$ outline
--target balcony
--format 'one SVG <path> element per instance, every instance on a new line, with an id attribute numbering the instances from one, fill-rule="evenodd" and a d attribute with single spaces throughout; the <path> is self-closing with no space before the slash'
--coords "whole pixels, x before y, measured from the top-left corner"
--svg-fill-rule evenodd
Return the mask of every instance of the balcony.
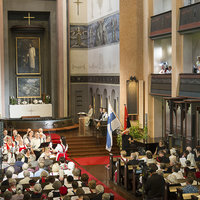
<path id="1" fill-rule="evenodd" d="M 151 95 L 160 96 L 164 96 L 166 97 L 171 96 L 171 74 L 151 74 Z"/>
<path id="2" fill-rule="evenodd" d="M 196 98 L 200 98 L 200 74 L 180 74 L 180 83 L 179 96 L 182 97 Z"/>
<path id="3" fill-rule="evenodd" d="M 157 15 L 151 17 L 151 29 L 150 38 L 154 39 L 159 38 L 167 37 L 171 35 L 171 11 L 170 11 Z"/>
<path id="4" fill-rule="evenodd" d="M 200 29 L 200 3 L 196 3 L 194 4 L 180 8 L 180 19 L 179 32 L 184 33 L 190 32 L 194 32 Z"/>

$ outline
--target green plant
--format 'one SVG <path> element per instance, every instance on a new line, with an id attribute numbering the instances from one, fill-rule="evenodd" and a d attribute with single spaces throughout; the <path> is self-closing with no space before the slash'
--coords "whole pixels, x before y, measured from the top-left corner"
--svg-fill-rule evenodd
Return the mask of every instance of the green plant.
<path id="1" fill-rule="evenodd" d="M 145 127 L 142 129 L 140 127 L 139 121 L 136 122 L 138 123 L 134 126 L 132 126 L 128 129 L 130 130 L 129 134 L 133 137 L 134 140 L 138 140 L 138 141 L 142 140 L 146 140 L 148 136 L 148 130 L 147 126 L 143 126 Z M 122 147 L 122 134 L 118 134 L 117 137 L 117 143 L 120 148 Z"/>

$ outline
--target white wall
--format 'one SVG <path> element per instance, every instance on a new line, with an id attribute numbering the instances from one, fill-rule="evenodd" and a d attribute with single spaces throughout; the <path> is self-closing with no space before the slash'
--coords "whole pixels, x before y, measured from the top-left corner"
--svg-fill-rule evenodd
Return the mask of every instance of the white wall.
<path id="1" fill-rule="evenodd" d="M 111 44 L 88 49 L 86 48 L 70 48 L 70 75 L 79 75 L 94 74 L 98 75 L 107 74 L 115 74 L 119 75 L 120 71 L 119 57 L 119 42 Z M 80 25 L 85 24 L 90 24 L 94 22 L 102 19 L 110 15 L 114 15 L 115 13 L 119 12 L 119 0 L 83 0 L 80 6 L 80 12 L 77 16 L 77 5 L 73 1 L 69 1 L 69 18 L 70 24 Z"/>
<path id="2" fill-rule="evenodd" d="M 171 38 L 164 38 L 166 39 L 162 39 L 156 40 L 154 42 L 154 73 L 160 73 L 158 72 L 162 69 L 161 68 L 159 64 L 162 62 L 166 62 L 167 60 L 168 64 L 169 65 L 173 64 L 172 63 L 172 61 L 171 58 L 172 60 L 171 53 L 172 53 Z M 173 66 L 172 67 L 173 69 Z"/>
<path id="3" fill-rule="evenodd" d="M 197 60 L 197 56 L 200 56 L 200 47 L 199 49 L 200 43 L 200 33 L 195 33 L 193 34 L 186 34 L 184 35 L 183 48 L 183 67 L 184 73 L 192 73 L 193 71 L 193 65 L 195 65 Z"/>
<path id="4" fill-rule="evenodd" d="M 196 3 L 200 2 L 200 0 L 183 0 L 183 2 L 184 6 L 185 6 Z"/>
<path id="5" fill-rule="evenodd" d="M 164 12 L 169 11 L 172 9 L 172 3 L 171 1 L 173 0 L 154 0 L 154 15 L 156 15 Z"/>
<path id="6" fill-rule="evenodd" d="M 83 3 L 79 4 L 79 15 L 77 15 L 77 4 L 75 4 L 73 0 L 69 0 L 68 3 L 69 1 L 69 22 L 73 24 L 79 23 L 77 24 L 85 23 L 85 25 L 88 21 L 88 15 L 87 17 L 88 9 L 88 0 L 81 0 L 81 2 Z"/>
<path id="7" fill-rule="evenodd" d="M 154 100 L 154 128 L 155 126 L 154 131 L 154 137 L 162 137 L 162 131 L 163 127 L 162 127 L 164 122 L 162 120 L 164 119 L 162 115 L 163 113 L 162 101 L 162 97 L 156 97 L 155 95 Z"/>
<path id="8" fill-rule="evenodd" d="M 109 15 L 111 14 L 119 11 L 119 0 L 87 0 L 88 2 L 88 20 L 89 24 L 90 22 L 100 18 L 104 16 Z"/>

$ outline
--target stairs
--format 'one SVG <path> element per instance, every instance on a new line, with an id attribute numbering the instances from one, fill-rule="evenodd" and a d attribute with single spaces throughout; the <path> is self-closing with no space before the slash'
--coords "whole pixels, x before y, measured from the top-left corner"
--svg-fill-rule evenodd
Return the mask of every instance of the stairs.
<path id="1" fill-rule="evenodd" d="M 77 136 L 73 137 L 66 137 L 68 145 L 69 145 L 68 152 L 69 156 L 72 157 L 81 157 L 100 156 L 108 156 L 109 154 L 109 152 L 105 149 L 106 143 L 106 137 L 102 137 L 97 139 L 95 136 Z M 116 139 L 117 138 L 113 137 L 114 144 L 113 145 L 112 150 L 111 152 L 115 155 L 119 155 L 119 148 L 116 144 Z"/>

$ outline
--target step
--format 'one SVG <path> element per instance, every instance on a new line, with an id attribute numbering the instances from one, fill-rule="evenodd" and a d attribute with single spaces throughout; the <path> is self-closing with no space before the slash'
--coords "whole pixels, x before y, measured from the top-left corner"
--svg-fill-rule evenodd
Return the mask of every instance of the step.
<path id="1" fill-rule="evenodd" d="M 104 147 L 98 148 L 94 149 L 96 148 L 92 149 L 94 148 L 88 149 L 89 148 L 85 149 L 81 149 L 81 152 L 102 152 L 106 151 L 105 146 Z M 79 153 L 80 151 L 80 149 L 72 149 L 67 152 L 69 153 L 77 153 L 75 152 Z M 117 151 L 119 149 L 112 149 Z"/>
<path id="2" fill-rule="evenodd" d="M 111 153 L 107 151 L 105 152 L 87 152 L 87 154 L 83 152 L 81 152 L 77 154 L 73 153 L 68 155 L 71 157 L 83 157 L 98 156 L 109 156 L 109 153 Z M 114 152 L 116 151 L 112 152 L 114 156 L 115 155 L 119 155 L 119 152 Z"/>

